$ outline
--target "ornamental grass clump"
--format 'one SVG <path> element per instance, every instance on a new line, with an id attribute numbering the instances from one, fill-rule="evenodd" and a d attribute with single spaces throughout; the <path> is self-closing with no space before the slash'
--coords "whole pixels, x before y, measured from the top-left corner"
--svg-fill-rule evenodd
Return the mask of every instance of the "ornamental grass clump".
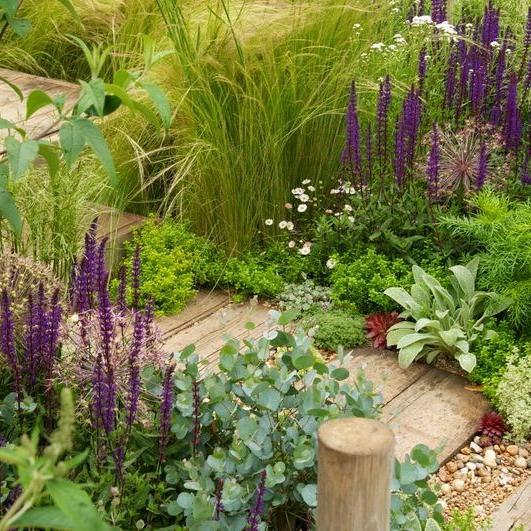
<path id="1" fill-rule="evenodd" d="M 404 320 L 392 326 L 387 335 L 387 345 L 397 346 L 399 363 L 402 368 L 406 368 L 416 360 L 424 359 L 431 364 L 439 354 L 446 354 L 456 359 L 464 371 L 471 372 L 476 364 L 476 357 L 472 350 L 475 343 L 481 337 L 488 339 L 494 333 L 487 328 L 489 319 L 507 309 L 512 301 L 493 292 L 476 291 L 475 285 L 479 262 L 477 257 L 464 266 L 459 265 L 449 268 L 452 275 L 450 279 L 451 285 L 448 289 L 442 286 L 440 282 L 417 266 L 413 266 L 414 283 L 409 291 L 395 287 L 385 290 L 385 294 L 405 309 L 399 316 Z"/>

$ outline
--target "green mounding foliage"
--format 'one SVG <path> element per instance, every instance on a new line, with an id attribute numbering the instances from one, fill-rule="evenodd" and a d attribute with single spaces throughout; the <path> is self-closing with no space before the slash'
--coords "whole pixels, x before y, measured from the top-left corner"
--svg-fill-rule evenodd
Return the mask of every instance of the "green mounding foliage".
<path id="1" fill-rule="evenodd" d="M 455 240 L 455 247 L 466 252 L 477 253 L 480 258 L 480 267 L 479 286 L 485 289 L 497 291 L 511 298 L 513 302 L 508 312 L 508 317 L 512 325 L 523 331 L 531 331 L 531 202 L 511 202 L 507 197 L 489 190 L 483 190 L 472 200 L 473 214 L 466 216 L 442 216 L 440 221 L 443 228 L 449 231 Z"/>
<path id="2" fill-rule="evenodd" d="M 476 365 L 476 357 L 472 350 L 474 343 L 481 337 L 489 338 L 494 333 L 486 328 L 488 319 L 505 310 L 510 305 L 511 300 L 494 293 L 476 291 L 475 284 L 479 261 L 477 257 L 465 266 L 459 265 L 449 268 L 453 276 L 450 278 L 451 286 L 447 290 L 440 282 L 417 266 L 413 266 L 414 283 L 409 293 L 402 288 L 389 288 L 384 292 L 406 310 L 400 316 L 405 319 L 390 328 L 387 337 L 387 344 L 399 348 L 399 365 L 404 368 L 424 357 L 429 364 L 440 354 L 447 354 L 456 359 L 465 371 L 471 372 Z"/>

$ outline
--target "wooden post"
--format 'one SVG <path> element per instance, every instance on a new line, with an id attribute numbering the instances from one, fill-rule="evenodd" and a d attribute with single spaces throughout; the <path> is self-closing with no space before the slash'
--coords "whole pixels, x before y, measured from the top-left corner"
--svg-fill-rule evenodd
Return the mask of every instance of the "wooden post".
<path id="1" fill-rule="evenodd" d="M 320 428 L 318 434 L 318 492 L 317 531 L 388 531 L 390 527 L 390 491 L 394 453 L 394 437 L 392 431 L 384 424 L 378 421 L 360 418 L 344 418 L 325 422 Z"/>

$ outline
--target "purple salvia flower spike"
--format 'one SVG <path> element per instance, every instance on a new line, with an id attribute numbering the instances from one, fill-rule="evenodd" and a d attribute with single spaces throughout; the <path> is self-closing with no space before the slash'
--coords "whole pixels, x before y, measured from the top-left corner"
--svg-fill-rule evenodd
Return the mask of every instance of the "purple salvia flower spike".
<path id="1" fill-rule="evenodd" d="M 497 126 L 501 124 L 502 118 L 502 105 L 504 90 L 504 84 L 506 65 L 506 54 L 508 43 L 507 37 L 505 38 L 498 54 L 496 63 L 494 87 L 494 100 L 490 116 L 490 120 L 492 124 Z"/>
<path id="2" fill-rule="evenodd" d="M 522 128 L 520 113 L 518 106 L 518 97 L 517 90 L 518 80 L 516 74 L 513 73 L 510 77 L 509 82 L 506 102 L 504 135 L 505 147 L 509 150 L 517 151 L 520 143 Z"/>
<path id="3" fill-rule="evenodd" d="M 432 0 L 432 14 L 431 16 L 433 21 L 438 24 L 446 20 L 446 0 Z"/>
<path id="4" fill-rule="evenodd" d="M 528 146 L 524 160 L 521 179 L 521 182 L 526 185 L 531 185 L 530 165 L 531 155 L 531 146 Z"/>
<path id="5" fill-rule="evenodd" d="M 260 522 L 264 511 L 265 485 L 266 476 L 266 472 L 267 471 L 263 470 L 260 475 L 260 480 L 259 484 L 257 488 L 255 501 L 253 506 L 249 514 L 247 522 L 246 531 L 258 531 Z"/>
<path id="6" fill-rule="evenodd" d="M 353 80 L 351 87 L 350 96 L 346 116 L 346 143 L 342 158 L 343 163 L 349 167 L 353 175 L 359 182 L 361 178 L 360 138 L 360 132 L 357 107 L 357 100 L 355 83 Z"/>
<path id="7" fill-rule="evenodd" d="M 377 154 L 382 170 L 387 157 L 387 139 L 388 117 L 391 100 L 391 84 L 389 76 L 387 76 L 380 84 L 377 107 L 377 123 L 376 127 L 377 145 Z"/>
<path id="8" fill-rule="evenodd" d="M 140 295 L 141 273 L 141 250 L 140 245 L 137 244 L 134 251 L 132 262 L 132 273 L 131 277 L 132 297 L 132 307 L 137 310 L 140 308 Z"/>
<path id="9" fill-rule="evenodd" d="M 0 338 L 1 348 L 4 355 L 11 370 L 14 382 L 14 388 L 17 398 L 18 409 L 20 409 L 22 398 L 22 392 L 20 368 L 19 362 L 16 351 L 15 340 L 15 330 L 14 319 L 12 311 L 10 298 L 5 288 L 2 293 L 1 315 L 0 328 Z"/>
<path id="10" fill-rule="evenodd" d="M 372 151 L 373 153 L 372 142 L 372 129 L 369 123 L 367 130 L 366 139 L 366 153 L 367 179 L 367 183 L 372 183 L 373 167 L 373 158 Z"/>
<path id="11" fill-rule="evenodd" d="M 139 359 L 142 350 L 144 339 L 144 318 L 141 312 L 136 312 L 134 320 L 133 339 L 131 348 L 129 354 L 129 390 L 127 408 L 127 429 L 130 430 L 136 419 L 140 394 L 141 384 L 140 378 Z"/>
<path id="12" fill-rule="evenodd" d="M 159 428 L 160 432 L 159 445 L 159 461 L 164 463 L 166 455 L 166 450 L 168 442 L 170 430 L 171 413 L 173 408 L 174 390 L 173 375 L 175 367 L 174 365 L 169 365 L 166 369 L 163 380 L 163 385 L 160 406 L 160 424 Z"/>
<path id="13" fill-rule="evenodd" d="M 483 187 L 486 181 L 488 168 L 488 154 L 486 142 L 482 140 L 480 148 L 480 152 L 478 161 L 478 165 L 476 179 L 476 189 L 479 190 Z"/>

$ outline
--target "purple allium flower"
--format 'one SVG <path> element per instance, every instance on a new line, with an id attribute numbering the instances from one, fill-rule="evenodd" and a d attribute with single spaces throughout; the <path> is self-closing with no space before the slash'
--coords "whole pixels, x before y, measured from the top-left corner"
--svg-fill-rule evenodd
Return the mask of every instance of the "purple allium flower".
<path id="1" fill-rule="evenodd" d="M 504 135 L 505 145 L 506 149 L 517 151 L 520 143 L 522 128 L 520 113 L 518 106 L 518 96 L 517 92 L 518 78 L 514 73 L 510 76 L 506 101 Z"/>
<path id="2" fill-rule="evenodd" d="M 350 97 L 346 115 L 346 143 L 342 158 L 343 163 L 349 167 L 354 176 L 360 179 L 361 177 L 360 139 L 360 131 L 357 107 L 357 100 L 355 82 L 353 81 L 351 86 Z"/>
<path id="3" fill-rule="evenodd" d="M 437 124 L 434 124 L 431 134 L 431 144 L 428 161 L 427 169 L 428 191 L 429 198 L 433 200 L 438 198 L 439 179 L 440 153 L 439 138 L 439 134 Z"/>
<path id="4" fill-rule="evenodd" d="M 199 384 L 195 379 L 192 383 L 193 412 L 193 421 L 192 438 L 193 452 L 195 455 L 195 452 L 200 443 L 201 427 L 201 410 L 200 412 L 201 400 L 199 390 Z"/>
<path id="5" fill-rule="evenodd" d="M 432 12 L 431 16 L 433 21 L 438 24 L 446 20 L 446 0 L 432 0 Z"/>
<path id="6" fill-rule="evenodd" d="M 420 92 L 421 94 L 423 91 L 425 81 L 427 65 L 427 52 L 426 48 L 422 48 L 419 55 L 418 68 L 418 80 Z"/>
<path id="7" fill-rule="evenodd" d="M 137 413 L 140 393 L 140 388 L 141 384 L 140 379 L 139 358 L 143 344 L 144 338 L 144 319 L 141 312 L 136 312 L 134 321 L 133 340 L 129 355 L 129 388 L 127 408 L 127 428 L 130 429 L 135 421 Z"/>
<path id="8" fill-rule="evenodd" d="M 264 505 L 266 472 L 267 471 L 263 470 L 260 475 L 260 480 L 259 484 L 257 488 L 255 501 L 253 506 L 249 514 L 247 521 L 246 531 L 258 531 L 261 518 L 264 511 Z"/>
<path id="9" fill-rule="evenodd" d="M 163 383 L 160 406 L 160 422 L 159 431 L 160 435 L 159 442 L 159 461 L 164 463 L 165 459 L 166 448 L 168 443 L 170 428 L 171 414 L 173 405 L 174 391 L 173 375 L 175 368 L 174 364 L 167 366 L 164 374 Z"/>
<path id="10" fill-rule="evenodd" d="M 1 349 L 7 361 L 7 364 L 11 370 L 14 382 L 14 390 L 17 397 L 18 408 L 19 410 L 22 399 L 21 377 L 19 361 L 17 356 L 15 342 L 15 335 L 14 320 L 9 296 L 5 288 L 2 293 L 1 315 L 0 328 L 0 343 Z"/>
<path id="11" fill-rule="evenodd" d="M 141 272 L 141 256 L 140 254 L 141 250 L 139 245 L 137 244 L 134 251 L 132 262 L 132 277 L 131 281 L 132 291 L 132 307 L 135 309 L 139 309 L 140 301 L 140 294 Z"/>
<path id="12" fill-rule="evenodd" d="M 389 76 L 387 76 L 380 84 L 377 107 L 377 124 L 376 128 L 377 142 L 377 154 L 380 161 L 380 166 L 382 167 L 387 157 L 387 138 L 388 116 L 391 100 L 391 84 Z"/>
<path id="13" fill-rule="evenodd" d="M 451 108 L 455 99 L 457 67 L 458 51 L 457 47 L 453 45 L 451 52 L 449 56 L 448 65 L 446 73 L 445 88 L 445 94 L 444 103 L 446 108 Z"/>
<path id="14" fill-rule="evenodd" d="M 480 148 L 480 152 L 478 162 L 477 174 L 476 181 L 476 189 L 479 190 L 484 186 L 487 177 L 488 161 L 488 153 L 486 143 L 483 139 Z"/>
<path id="15" fill-rule="evenodd" d="M 215 495 L 214 514 L 214 520 L 219 522 L 221 514 L 224 510 L 222 501 L 222 495 L 224 483 L 224 479 L 219 479 L 217 482 Z"/>

